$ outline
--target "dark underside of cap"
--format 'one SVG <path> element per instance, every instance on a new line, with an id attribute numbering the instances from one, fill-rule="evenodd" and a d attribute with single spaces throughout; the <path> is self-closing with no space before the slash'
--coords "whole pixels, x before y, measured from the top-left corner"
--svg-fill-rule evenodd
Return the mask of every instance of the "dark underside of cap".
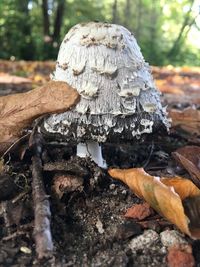
<path id="1" fill-rule="evenodd" d="M 135 114 L 127 116 L 118 115 L 113 117 L 112 125 L 109 125 L 110 121 L 109 119 L 107 125 L 106 121 L 107 115 L 89 115 L 89 119 L 85 121 L 85 116 L 74 116 L 73 121 L 65 122 L 60 121 L 51 126 L 51 131 L 48 131 L 46 127 L 45 128 L 43 122 L 40 129 L 43 134 L 48 140 L 61 141 L 67 142 L 75 144 L 89 140 L 92 140 L 101 143 L 107 142 L 112 143 L 119 143 L 123 141 L 135 141 L 141 138 L 145 135 L 150 133 L 154 133 L 158 131 L 166 131 L 166 126 L 161 119 L 157 114 L 153 113 L 142 112 L 141 114 Z M 141 121 L 148 121 L 152 123 L 146 125 L 141 123 Z"/>

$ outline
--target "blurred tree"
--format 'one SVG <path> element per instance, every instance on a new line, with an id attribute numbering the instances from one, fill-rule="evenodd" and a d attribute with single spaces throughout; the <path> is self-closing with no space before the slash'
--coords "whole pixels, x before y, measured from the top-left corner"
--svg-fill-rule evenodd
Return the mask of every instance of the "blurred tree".
<path id="1" fill-rule="evenodd" d="M 124 26 L 129 27 L 131 19 L 131 0 L 126 0 L 125 8 L 124 13 Z"/>
<path id="2" fill-rule="evenodd" d="M 189 3 L 190 4 L 187 12 L 184 17 L 184 19 L 179 32 L 176 39 L 174 41 L 172 45 L 172 46 L 167 54 L 167 56 L 170 58 L 172 58 L 176 57 L 176 56 L 180 50 L 182 45 L 183 45 L 183 38 L 185 38 L 191 27 L 195 22 L 195 20 L 192 16 L 191 14 L 192 12 L 192 7 L 194 3 L 194 0 L 190 0 Z M 187 26 L 187 32 L 184 36 L 184 33 Z"/>
<path id="3" fill-rule="evenodd" d="M 57 52 L 57 47 L 60 42 L 60 36 L 63 19 L 66 2 L 66 0 L 56 0 L 52 1 L 48 0 L 42 0 L 42 5 L 41 5 L 43 17 L 43 21 L 44 43 L 44 48 L 43 52 L 44 58 L 49 58 L 47 57 L 53 58 L 56 56 Z M 54 18 L 52 22 L 52 27 L 51 24 L 51 14 L 53 14 Z"/>
<path id="4" fill-rule="evenodd" d="M 24 59 L 29 60 L 34 58 L 34 41 L 31 36 L 31 22 L 29 19 L 29 12 L 28 5 L 29 1 L 27 0 L 22 1 L 18 0 L 1 0 L 0 7 L 0 16 L 1 20 L 0 27 L 1 31 L 0 32 L 0 37 L 2 41 L 0 44 L 0 48 L 3 57 L 7 58 L 13 55 Z"/>
<path id="5" fill-rule="evenodd" d="M 118 13 L 117 15 L 118 11 L 118 1 L 116 0 L 114 0 L 112 8 L 112 23 L 116 24 L 118 20 Z"/>
<path id="6" fill-rule="evenodd" d="M 198 12 L 194 11 L 194 6 L 197 5 L 198 0 L 103 0 L 25 0 L 0 0 L 0 58 L 11 58 L 33 60 L 55 59 L 57 54 L 60 42 L 69 29 L 71 27 L 77 23 L 94 20 L 105 21 L 121 24 L 127 27 L 136 37 L 146 60 L 153 64 L 159 65 L 168 64 L 198 64 L 199 54 L 189 41 L 190 31 L 195 29 L 198 33 L 199 26 L 197 22 Z"/>

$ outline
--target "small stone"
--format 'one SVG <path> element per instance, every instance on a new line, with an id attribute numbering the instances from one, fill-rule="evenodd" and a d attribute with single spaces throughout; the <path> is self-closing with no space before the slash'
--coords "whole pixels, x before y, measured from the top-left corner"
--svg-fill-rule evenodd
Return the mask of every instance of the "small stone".
<path id="1" fill-rule="evenodd" d="M 172 246 L 176 244 L 185 244 L 189 243 L 185 240 L 184 235 L 179 232 L 175 230 L 166 230 L 160 233 L 161 241 L 164 246 L 168 247 Z"/>
<path id="2" fill-rule="evenodd" d="M 159 234 L 152 230 L 145 230 L 143 234 L 135 238 L 133 238 L 129 244 L 129 246 L 133 251 L 136 250 L 142 250 L 146 248 L 150 247 L 154 244 L 158 242 L 159 242 L 160 238 Z"/>
<path id="3" fill-rule="evenodd" d="M 24 253 L 25 254 L 31 254 L 31 250 L 27 247 L 24 246 L 20 247 L 20 251 Z"/>
<path id="4" fill-rule="evenodd" d="M 132 218 L 140 220 L 144 219 L 152 214 L 152 211 L 149 204 L 148 203 L 145 203 L 141 204 L 136 204 L 132 206 L 132 207 L 128 209 L 125 215 L 126 218 Z"/>
<path id="5" fill-rule="evenodd" d="M 103 225 L 99 218 L 98 219 L 96 223 L 96 226 L 99 233 L 102 234 L 104 233 Z"/>
<path id="6" fill-rule="evenodd" d="M 110 184 L 109 188 L 111 189 L 109 190 L 114 190 L 116 186 L 116 185 L 112 183 L 113 184 Z"/>
<path id="7" fill-rule="evenodd" d="M 118 191 L 116 190 L 112 193 L 114 196 L 118 195 Z"/>
<path id="8" fill-rule="evenodd" d="M 192 254 L 192 249 L 190 245 L 188 244 L 177 244 L 173 246 L 169 248 L 169 249 L 167 257 L 168 266 L 171 267 L 193 267 L 195 266 L 195 262 L 194 258 Z"/>
<path id="9" fill-rule="evenodd" d="M 122 192 L 123 195 L 126 195 L 127 193 L 126 189 L 125 191 L 124 189 Z"/>

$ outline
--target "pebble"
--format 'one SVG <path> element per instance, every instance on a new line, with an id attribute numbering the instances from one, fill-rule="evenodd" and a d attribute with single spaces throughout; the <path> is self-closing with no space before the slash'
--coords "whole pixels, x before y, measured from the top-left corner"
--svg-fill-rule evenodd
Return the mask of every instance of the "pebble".
<path id="1" fill-rule="evenodd" d="M 184 235 L 179 232 L 175 230 L 166 230 L 160 233 L 161 241 L 164 246 L 168 247 L 172 246 L 176 244 L 185 244 L 189 243 L 185 240 Z"/>
<path id="2" fill-rule="evenodd" d="M 98 217 L 96 224 L 97 229 L 100 234 L 103 234 L 104 232 L 103 224 L 102 223 Z"/>
<path id="3" fill-rule="evenodd" d="M 195 266 L 195 262 L 194 258 L 192 254 L 192 249 L 190 245 L 186 244 L 176 244 L 176 245 L 169 248 L 169 251 L 167 257 L 167 262 L 169 267 L 193 267 Z"/>
<path id="4" fill-rule="evenodd" d="M 114 190 L 116 186 L 116 185 L 112 183 L 112 184 L 109 185 L 110 190 Z"/>
<path id="5" fill-rule="evenodd" d="M 125 191 L 124 189 L 122 192 L 123 195 L 126 195 L 127 193 L 126 189 Z"/>
<path id="6" fill-rule="evenodd" d="M 31 254 L 32 252 L 28 247 L 22 246 L 21 248 L 20 246 L 20 251 L 26 254 Z"/>
<path id="7" fill-rule="evenodd" d="M 152 230 L 145 230 L 143 234 L 136 237 L 131 240 L 129 244 L 129 249 L 130 247 L 133 251 L 136 250 L 142 250 L 146 248 L 151 246 L 160 240 L 160 237 L 158 233 Z"/>

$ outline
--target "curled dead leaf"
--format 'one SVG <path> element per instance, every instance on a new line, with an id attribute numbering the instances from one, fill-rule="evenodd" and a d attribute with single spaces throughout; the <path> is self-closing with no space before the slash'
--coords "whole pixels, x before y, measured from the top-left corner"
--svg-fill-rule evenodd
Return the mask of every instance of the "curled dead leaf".
<path id="1" fill-rule="evenodd" d="M 174 152 L 172 154 L 176 161 L 180 164 L 190 173 L 192 181 L 200 188 L 200 147 L 198 146 L 186 146 L 181 148 L 180 148 Z"/>
<path id="2" fill-rule="evenodd" d="M 200 228 L 194 230 L 190 224 L 190 214 L 186 214 L 184 209 L 183 200 L 189 197 L 195 198 L 200 196 L 200 190 L 189 180 L 180 177 L 168 178 L 163 178 L 152 176 L 147 173 L 141 168 L 133 168 L 131 169 L 110 169 L 109 173 L 112 177 L 120 180 L 128 185 L 134 192 L 137 196 L 146 200 L 150 205 L 153 208 L 160 214 L 166 218 L 171 222 L 177 226 L 180 230 L 193 238 L 200 238 Z M 199 220 L 199 217 L 195 219 Z"/>
<path id="3" fill-rule="evenodd" d="M 33 120 L 42 115 L 50 113 L 56 113 L 65 111 L 78 102 L 79 98 L 78 92 L 67 84 L 62 82 L 51 81 L 43 86 L 30 91 L 25 93 L 11 95 L 5 96 L 0 97 L 0 155 L 2 155 L 4 151 L 21 137 L 23 129 L 28 127 L 32 122 Z"/>

